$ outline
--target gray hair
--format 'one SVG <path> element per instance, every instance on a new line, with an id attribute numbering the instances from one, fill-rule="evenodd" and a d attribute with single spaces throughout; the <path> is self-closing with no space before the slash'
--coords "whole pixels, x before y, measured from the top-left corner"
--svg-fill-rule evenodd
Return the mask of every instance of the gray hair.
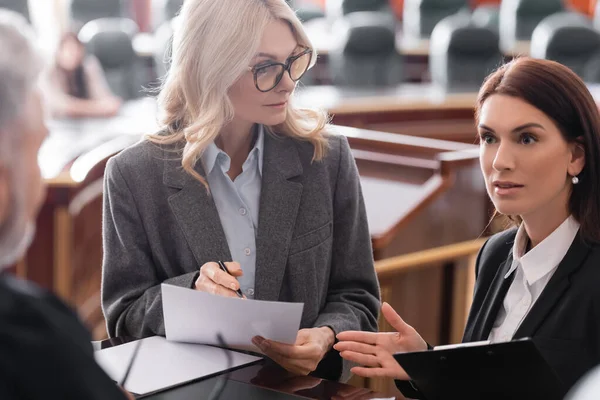
<path id="1" fill-rule="evenodd" d="M 36 86 L 43 67 L 42 58 L 36 44 L 35 33 L 24 17 L 16 12 L 0 8 L 0 128 L 4 128 L 21 114 L 21 109 L 24 104 L 31 89 Z"/>
<path id="2" fill-rule="evenodd" d="M 23 16 L 15 12 L 0 8 L 0 166 L 8 172 L 10 180 L 8 217 L 4 221 L 0 221 L 0 269 L 17 261 L 27 248 L 33 237 L 34 227 L 24 209 L 26 202 L 26 191 L 18 188 L 14 183 L 22 181 L 23 173 L 23 168 L 14 165 L 13 161 L 19 158 L 18 150 L 20 137 L 18 129 L 13 129 L 13 123 L 19 119 L 32 91 L 37 85 L 43 66 L 41 55 L 36 45 L 35 33 Z"/>

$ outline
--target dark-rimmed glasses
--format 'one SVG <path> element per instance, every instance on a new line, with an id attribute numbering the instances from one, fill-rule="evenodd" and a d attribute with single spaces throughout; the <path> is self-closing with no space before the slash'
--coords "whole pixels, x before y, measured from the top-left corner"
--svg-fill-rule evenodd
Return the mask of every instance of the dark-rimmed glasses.
<path id="1" fill-rule="evenodd" d="M 255 87 L 262 92 L 268 92 L 278 85 L 286 71 L 289 73 L 291 79 L 296 82 L 305 74 L 309 67 L 312 57 L 312 49 L 305 47 L 299 54 L 289 57 L 285 63 L 271 62 L 247 68 L 253 72 Z"/>

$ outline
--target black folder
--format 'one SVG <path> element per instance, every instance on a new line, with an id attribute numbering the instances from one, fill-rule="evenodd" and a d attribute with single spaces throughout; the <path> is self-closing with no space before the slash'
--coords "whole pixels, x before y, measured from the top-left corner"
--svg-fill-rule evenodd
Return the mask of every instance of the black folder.
<path id="1" fill-rule="evenodd" d="M 412 379 L 412 383 L 421 393 L 426 400 L 452 399 L 469 400 L 489 400 L 502 399 L 521 400 L 530 399 L 559 400 L 566 394 L 566 389 L 552 368 L 547 362 L 531 339 L 527 338 L 508 342 L 489 344 L 477 344 L 467 343 L 453 348 L 407 353 L 398 353 L 393 356 Z"/>

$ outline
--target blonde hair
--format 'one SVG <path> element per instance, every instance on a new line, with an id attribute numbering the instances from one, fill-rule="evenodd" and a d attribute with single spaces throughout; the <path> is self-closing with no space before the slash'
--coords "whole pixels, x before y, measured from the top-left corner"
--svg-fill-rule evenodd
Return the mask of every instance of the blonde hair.
<path id="1" fill-rule="evenodd" d="M 228 90 L 246 71 L 259 46 L 264 29 L 271 21 L 282 20 L 288 23 L 299 45 L 306 46 L 313 49 L 311 67 L 316 63 L 316 53 L 297 16 L 284 0 L 185 0 L 173 35 L 172 62 L 158 97 L 161 114 L 160 123 L 163 127 L 162 131 L 148 137 L 152 142 L 160 144 L 172 144 L 185 141 L 182 156 L 182 168 L 207 187 L 205 179 L 195 171 L 194 167 L 207 146 L 217 137 L 220 131 L 234 116 L 234 109 L 227 95 Z M 286 120 L 278 125 L 265 127 L 269 134 L 287 136 L 310 142 L 314 147 L 313 161 L 324 158 L 327 147 L 326 134 L 329 120 L 325 111 L 295 108 L 290 102 L 288 106 Z"/>

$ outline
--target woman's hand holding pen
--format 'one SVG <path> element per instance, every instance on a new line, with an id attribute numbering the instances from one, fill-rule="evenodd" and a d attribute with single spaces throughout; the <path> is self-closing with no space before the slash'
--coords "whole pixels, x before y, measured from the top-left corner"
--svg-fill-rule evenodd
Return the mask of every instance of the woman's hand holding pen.
<path id="1" fill-rule="evenodd" d="M 316 369 L 319 363 L 331 349 L 335 340 L 334 332 L 328 327 L 317 327 L 319 328 L 301 329 L 298 333 L 296 341 L 293 345 L 276 342 L 260 337 L 253 338 L 253 343 L 268 357 L 290 372 L 300 375 L 307 375 Z"/>
<path id="2" fill-rule="evenodd" d="M 343 358 L 362 365 L 351 369 L 354 374 L 365 377 L 388 377 L 405 381 L 410 379 L 404 370 L 394 359 L 393 354 L 403 352 L 423 351 L 427 349 L 427 344 L 414 328 L 407 324 L 403 320 L 389 304 L 384 303 L 382 307 L 382 313 L 388 323 L 394 328 L 397 332 L 381 332 L 377 333 L 369 332 L 351 331 L 343 332 L 337 335 L 338 342 L 334 346 Z"/>
<path id="3" fill-rule="evenodd" d="M 242 276 L 243 272 L 238 262 L 228 262 L 224 263 L 229 273 L 222 270 L 217 262 L 207 262 L 200 269 L 200 274 L 195 283 L 195 289 L 213 294 L 230 297 L 239 297 L 236 291 L 240 289 L 240 284 L 236 278 Z"/>

